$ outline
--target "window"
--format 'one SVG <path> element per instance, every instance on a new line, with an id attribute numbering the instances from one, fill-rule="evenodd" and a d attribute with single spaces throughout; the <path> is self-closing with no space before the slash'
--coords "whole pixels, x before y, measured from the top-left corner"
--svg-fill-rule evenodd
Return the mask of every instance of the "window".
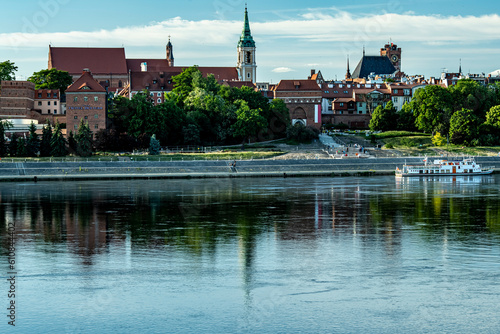
<path id="1" fill-rule="evenodd" d="M 343 107 L 344 105 L 345 104 L 341 102 L 340 105 L 340 107 Z"/>
<path id="2" fill-rule="evenodd" d="M 50 106 L 50 101 L 47 101 L 47 106 Z"/>
<path id="3" fill-rule="evenodd" d="M 88 101 L 88 97 L 86 95 L 84 98 L 84 102 L 87 102 Z"/>
<path id="4" fill-rule="evenodd" d="M 404 95 L 410 95 L 410 90 L 409 89 L 405 89 L 404 91 Z"/>
<path id="5" fill-rule="evenodd" d="M 57 101 L 54 101 L 54 106 L 58 105 L 57 104 Z"/>
<path id="6" fill-rule="evenodd" d="M 50 109 L 46 112 L 49 114 L 51 113 Z"/>
<path id="7" fill-rule="evenodd" d="M 98 96 L 94 96 L 94 101 L 97 102 L 98 100 Z"/>
<path id="8" fill-rule="evenodd" d="M 344 94 L 348 94 L 349 92 L 348 91 L 344 91 Z"/>
<path id="9" fill-rule="evenodd" d="M 74 116 L 74 119 L 78 119 L 78 116 Z"/>
<path id="10" fill-rule="evenodd" d="M 398 103 L 398 97 L 393 97 L 393 99 L 394 103 Z"/>
<path id="11" fill-rule="evenodd" d="M 161 97 L 161 92 L 158 92 L 157 95 L 157 97 Z"/>
<path id="12" fill-rule="evenodd" d="M 53 93 L 53 97 L 56 98 L 57 98 L 57 93 Z"/>
<path id="13" fill-rule="evenodd" d="M 153 97 L 154 97 L 154 93 L 150 93 L 150 96 Z"/>
<path id="14" fill-rule="evenodd" d="M 157 102 L 157 103 L 161 103 L 162 102 L 160 97 L 159 99 L 158 97 Z"/>
<path id="15" fill-rule="evenodd" d="M 398 89 L 394 89 L 394 94 L 398 94 Z"/>
<path id="16" fill-rule="evenodd" d="M 94 117 L 96 119 L 98 119 L 99 115 L 98 117 L 98 114 L 95 114 Z"/>
<path id="17" fill-rule="evenodd" d="M 330 92 L 328 91 L 323 91 L 327 94 Z"/>
<path id="18" fill-rule="evenodd" d="M 96 125 L 95 123 L 94 128 L 94 129 L 98 129 L 99 128 L 97 123 Z"/>
<path id="19" fill-rule="evenodd" d="M 75 124 L 74 127 L 74 128 L 76 131 L 78 127 L 79 126 Z"/>
<path id="20" fill-rule="evenodd" d="M 156 84 L 157 82 L 157 80 L 153 80 L 153 84 Z"/>
<path id="21" fill-rule="evenodd" d="M 54 114 L 57 114 L 57 109 L 54 109 Z"/>
<path id="22" fill-rule="evenodd" d="M 335 94 L 338 94 L 338 91 L 334 91 Z"/>
<path id="23" fill-rule="evenodd" d="M 250 73 L 247 73 L 247 77 L 250 78 Z"/>
<path id="24" fill-rule="evenodd" d="M 122 88 L 122 83 L 121 79 L 118 83 L 118 87 L 121 88 Z"/>
<path id="25" fill-rule="evenodd" d="M 38 101 L 38 106 L 41 106 L 42 104 L 42 102 L 40 101 Z"/>
<path id="26" fill-rule="evenodd" d="M 88 116 L 84 116 L 84 119 L 88 119 Z"/>

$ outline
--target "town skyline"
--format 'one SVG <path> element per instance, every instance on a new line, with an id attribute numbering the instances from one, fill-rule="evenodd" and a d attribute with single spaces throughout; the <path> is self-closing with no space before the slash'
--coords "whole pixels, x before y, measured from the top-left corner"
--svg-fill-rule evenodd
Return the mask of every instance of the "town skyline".
<path id="1" fill-rule="evenodd" d="M 418 1 L 403 2 L 395 1 L 377 2 L 359 1 L 355 6 L 346 1 L 337 2 L 335 7 L 329 7 L 319 1 L 309 2 L 306 9 L 302 3 L 277 1 L 270 4 L 257 0 L 247 2 L 251 31 L 256 44 L 257 81 L 275 83 L 283 79 L 298 79 L 307 77 L 311 69 L 321 70 L 326 80 L 344 79 L 347 56 L 353 71 L 362 56 L 364 48 L 367 55 L 378 55 L 381 47 L 391 41 L 402 48 L 402 71 L 409 75 L 439 76 L 442 70 L 457 72 L 461 62 L 463 73 L 490 73 L 500 68 L 497 60 L 500 23 L 500 16 L 492 11 L 492 2 L 488 1 L 472 5 L 466 2 L 436 1 Z M 93 14 L 92 19 L 75 26 L 75 13 L 83 12 L 98 2 L 91 0 L 84 5 L 73 1 L 61 0 L 28 1 L 33 6 L 6 5 L 6 24 L 0 36 L 0 50 L 3 60 L 14 61 L 19 68 L 15 78 L 22 80 L 47 66 L 49 44 L 58 47 L 124 47 L 128 58 L 164 58 L 166 44 L 170 35 L 177 66 L 236 66 L 236 46 L 243 27 L 244 1 L 230 0 L 209 2 L 189 1 L 183 4 L 157 4 L 154 10 L 134 9 L 134 18 L 126 16 L 126 5 L 116 8 L 114 1 L 100 4 L 104 9 Z M 195 4 L 197 11 L 191 10 Z"/>

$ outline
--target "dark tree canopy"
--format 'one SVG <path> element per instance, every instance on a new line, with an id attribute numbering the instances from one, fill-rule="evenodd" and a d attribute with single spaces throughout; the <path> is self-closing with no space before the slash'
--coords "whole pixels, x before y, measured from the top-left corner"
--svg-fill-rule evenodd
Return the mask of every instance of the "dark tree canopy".
<path id="1" fill-rule="evenodd" d="M 18 68 L 14 63 L 7 60 L 8 61 L 0 62 L 0 80 L 9 81 L 15 80 L 15 72 L 17 72 Z"/>
<path id="2" fill-rule="evenodd" d="M 72 84 L 73 80 L 69 73 L 64 71 L 60 71 L 54 68 L 49 70 L 47 69 L 36 72 L 27 80 L 35 84 L 35 89 L 58 89 L 62 93 L 64 93 L 68 86 Z"/>

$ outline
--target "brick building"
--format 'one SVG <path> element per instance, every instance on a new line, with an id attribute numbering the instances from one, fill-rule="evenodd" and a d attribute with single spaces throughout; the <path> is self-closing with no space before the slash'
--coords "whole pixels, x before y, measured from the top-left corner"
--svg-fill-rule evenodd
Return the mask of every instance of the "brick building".
<path id="1" fill-rule="evenodd" d="M 35 84 L 27 81 L 1 81 L 0 110 L 0 118 L 15 118 L 24 117 L 31 112 L 34 108 L 35 88 Z"/>
<path id="2" fill-rule="evenodd" d="M 281 80 L 279 84 L 274 89 L 274 98 L 282 99 L 285 103 L 290 113 L 290 117 L 293 125 L 299 122 L 307 126 L 312 126 L 320 130 L 322 124 L 321 115 L 322 90 L 314 80 Z"/>
<path id="3" fill-rule="evenodd" d="M 62 113 L 60 99 L 60 94 L 59 90 L 40 89 L 36 90 L 34 95 L 35 101 L 35 109 L 39 111 L 43 115 L 51 115 L 49 114 L 57 115 L 61 115 Z"/>
<path id="4" fill-rule="evenodd" d="M 71 131 L 75 133 L 82 119 L 89 124 L 90 130 L 94 133 L 102 129 L 106 129 L 107 111 L 107 96 L 106 89 L 99 84 L 93 77 L 90 71 L 86 70 L 82 74 L 66 91 L 67 111 L 66 115 L 67 123 L 67 135 Z"/>

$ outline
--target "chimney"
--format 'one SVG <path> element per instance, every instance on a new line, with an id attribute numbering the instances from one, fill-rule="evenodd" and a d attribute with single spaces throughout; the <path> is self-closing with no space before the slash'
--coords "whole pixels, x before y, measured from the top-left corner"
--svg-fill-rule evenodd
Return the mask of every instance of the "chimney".
<path id="1" fill-rule="evenodd" d="M 315 73 L 315 69 L 311 69 L 311 78 Z"/>

